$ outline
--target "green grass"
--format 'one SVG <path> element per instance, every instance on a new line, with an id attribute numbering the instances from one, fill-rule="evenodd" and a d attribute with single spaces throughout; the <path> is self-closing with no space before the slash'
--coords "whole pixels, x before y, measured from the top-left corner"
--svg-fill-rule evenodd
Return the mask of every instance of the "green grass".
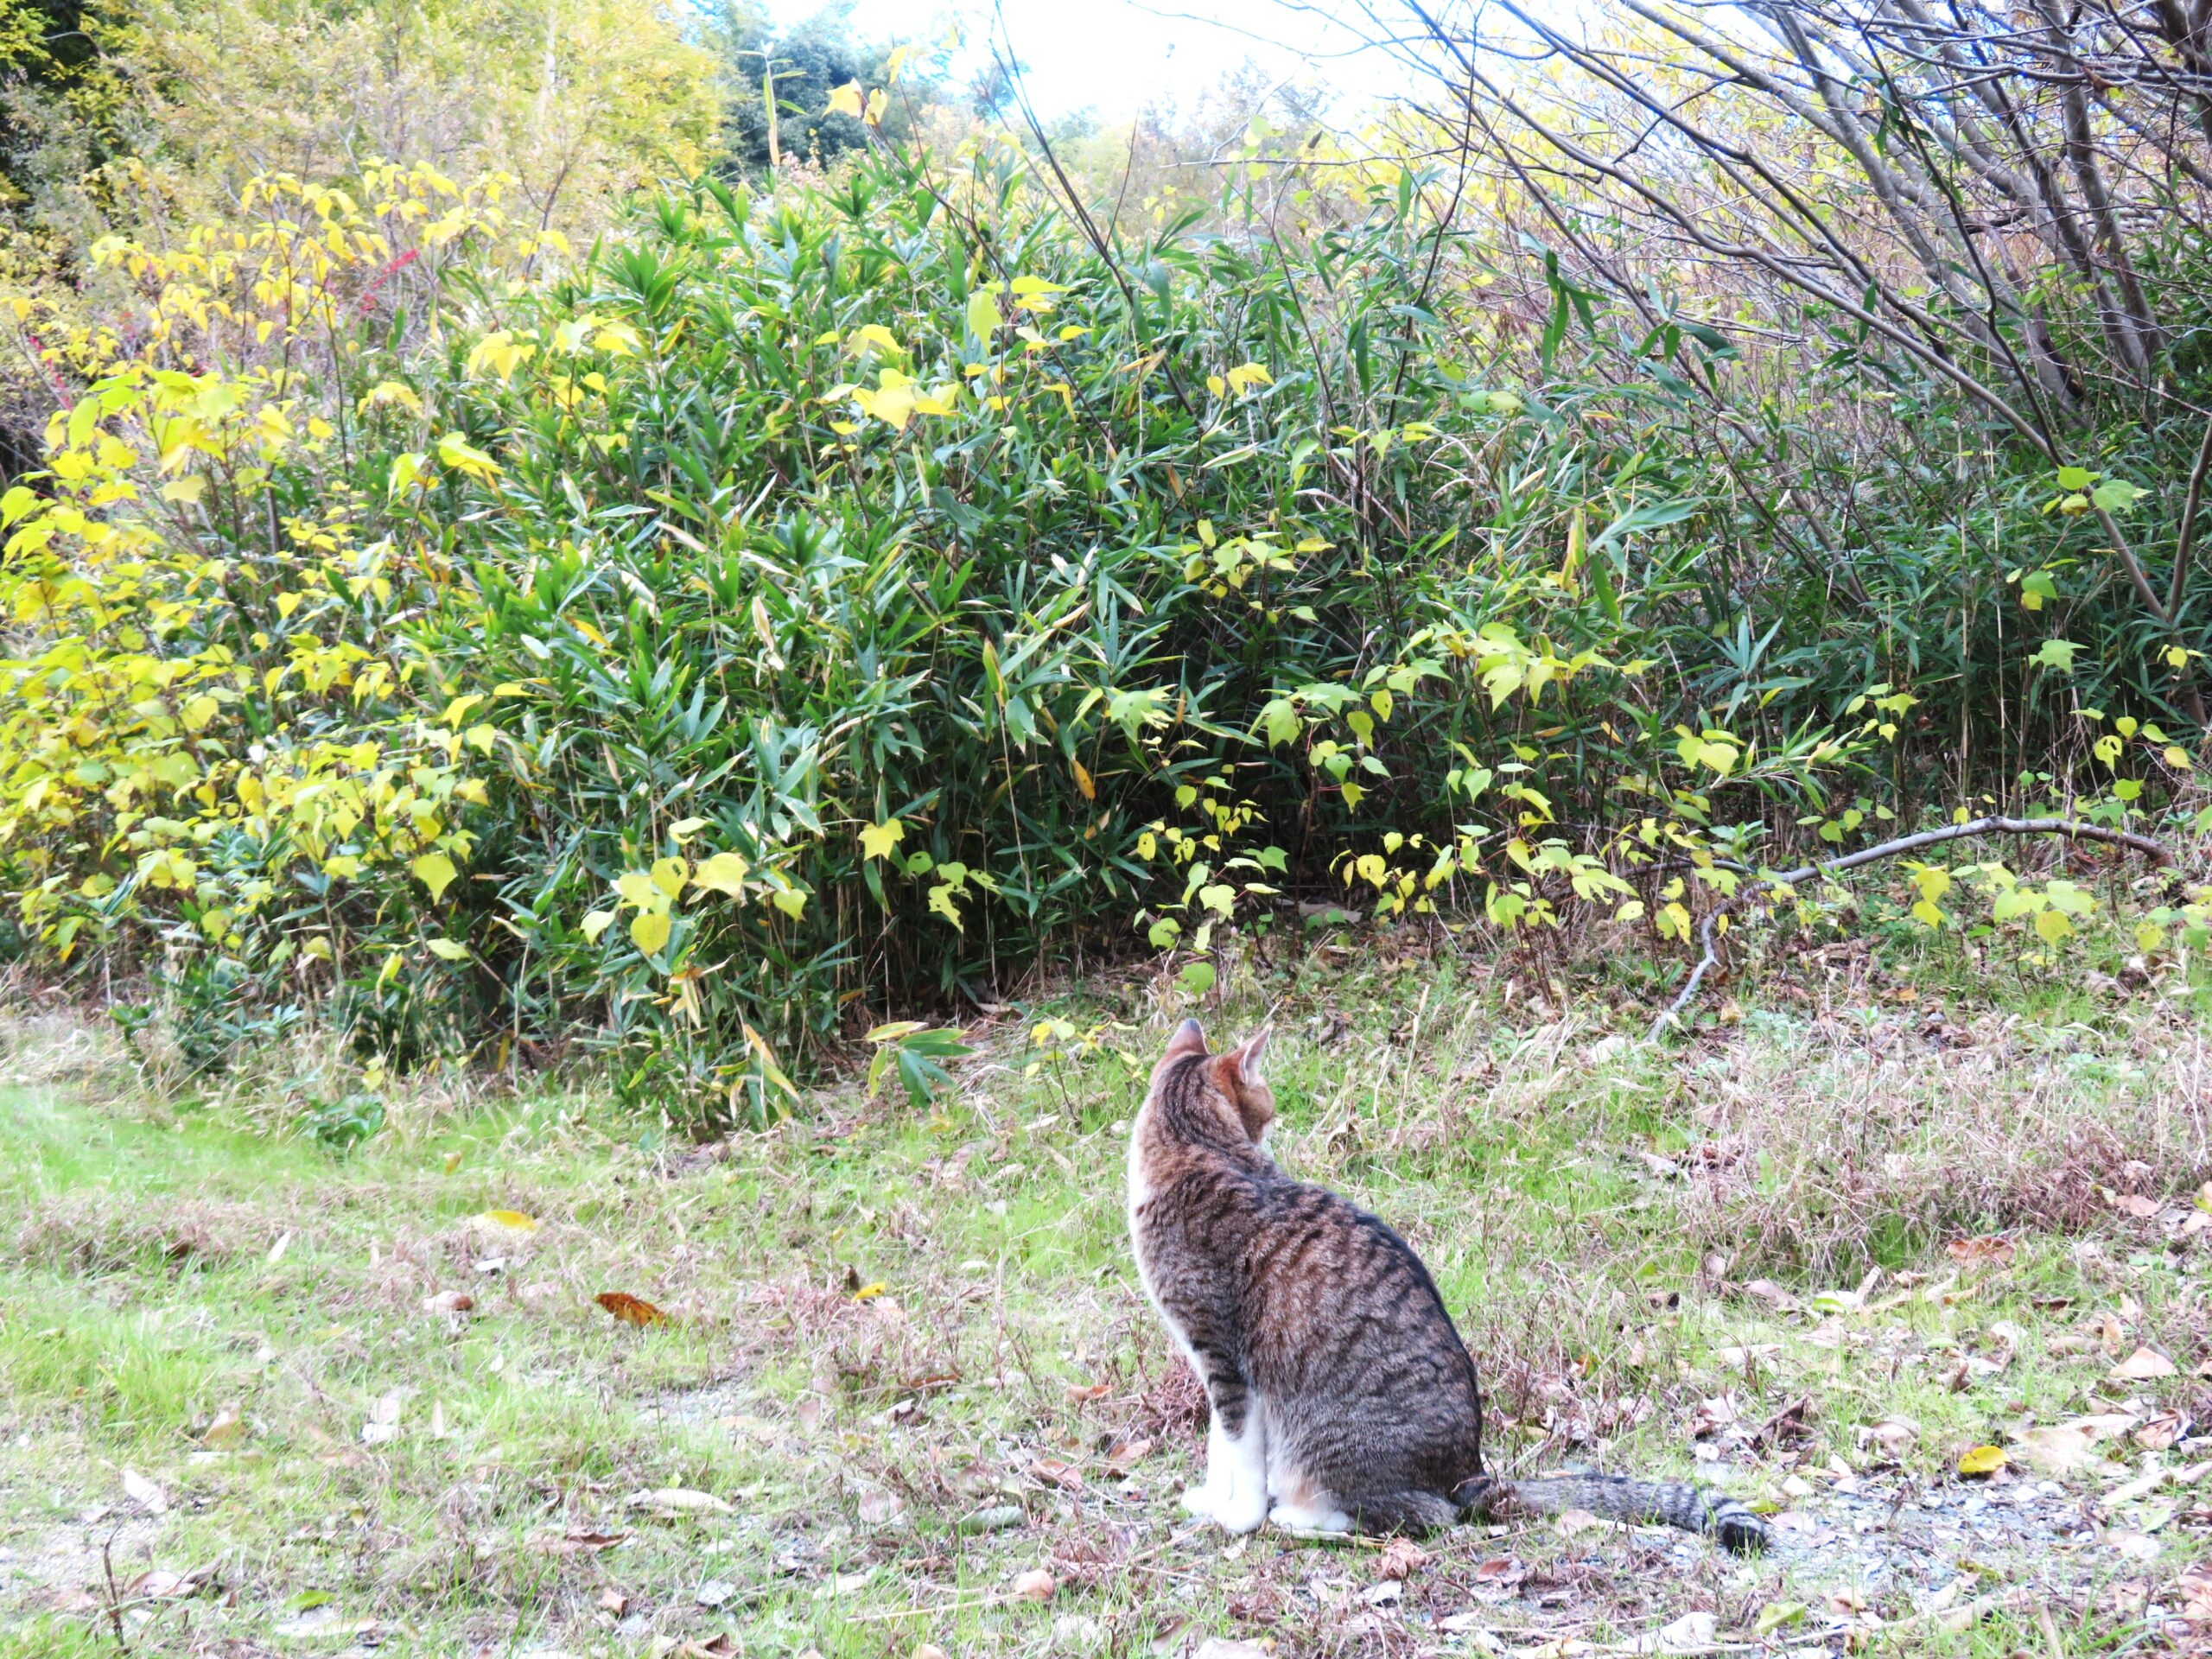
<path id="1" fill-rule="evenodd" d="M 1530 993 L 1440 954 L 1389 950 L 1247 965 L 1217 1039 L 1274 1007 L 1281 1160 L 1391 1217 L 1426 1255 L 1479 1361 L 1498 1425 L 1491 1459 L 1519 1471 L 1583 1465 L 1696 1478 L 1792 1513 L 1782 1554 L 1740 1564 L 1688 1540 L 1527 1523 L 1439 1539 L 1392 1601 L 1374 1548 L 1302 1546 L 1265 1533 L 1240 1546 L 1185 1527 L 1175 1501 L 1203 1433 L 1126 1259 L 1122 1140 L 1141 1079 L 1108 1050 L 1028 1075 L 1018 1020 L 999 1027 L 935 1109 L 826 1093 L 788 1125 L 699 1149 L 578 1095 L 394 1113 L 396 1128 L 345 1155 L 271 1128 L 243 1084 L 212 1105 L 153 1103 L 102 1078 L 14 1087 L 0 1103 L 0 1655 L 109 1653 L 130 1652 L 327 1653 L 435 1654 L 648 1653 L 728 1633 L 751 1654 L 1147 1653 L 1169 1631 L 1274 1640 L 1279 1652 L 1434 1653 L 1619 1640 L 1701 1610 L 1723 1640 L 1796 1646 L 1901 1619 L 1900 1645 L 1973 1653 L 2110 1651 L 2158 1640 L 2209 1521 L 2193 1484 L 2143 1479 L 2203 1461 L 2206 1448 L 2107 1438 L 2041 1497 L 2020 1435 L 2099 1414 L 2158 1440 L 2162 1412 L 2202 1413 L 2211 1338 L 2189 1196 L 2208 1174 L 2202 1015 L 2194 998 L 2018 995 L 1988 1004 L 1942 959 L 1878 961 L 1838 988 L 1811 970 L 1780 970 L 1692 1047 L 1643 1050 L 1599 978 Z M 1064 1007 L 1078 1023 L 1122 1014 L 1111 1042 L 1142 1060 L 1174 1014 L 1136 988 Z M 1953 1547 L 1915 1534 L 1984 1497 L 2022 1502 L 2023 1535 Z M 606 1290 L 649 1298 L 671 1322 L 633 1329 L 593 1303 Z M 2115 1383 L 2107 1373 L 2145 1344 L 2172 1358 L 2176 1376 Z M 1986 1443 L 2015 1453 L 1991 1484 L 1961 1482 L 1957 1454 Z M 709 1494 L 717 1508 L 658 1514 L 632 1497 L 666 1488 Z M 2010 1260 L 1962 1264 L 1948 1245 L 1999 1230 Z M 141 1574 L 205 1573 L 196 1594 L 150 1598 Z M 1014 1599 L 1014 1575 L 1041 1567 L 1057 1580 L 1048 1602 Z M 969 1535 L 961 1517 L 1011 1504 L 1018 1526 Z M 397 1435 L 365 1443 L 363 1427 L 396 1399 Z M 162 1489 L 163 1514 L 125 1491 L 124 1471 Z M 496 1208 L 533 1217 L 530 1233 L 474 1219 Z M 1930 1007 L 1973 1042 L 1931 1043 Z M 465 1315 L 425 1310 L 448 1291 L 474 1299 Z"/>

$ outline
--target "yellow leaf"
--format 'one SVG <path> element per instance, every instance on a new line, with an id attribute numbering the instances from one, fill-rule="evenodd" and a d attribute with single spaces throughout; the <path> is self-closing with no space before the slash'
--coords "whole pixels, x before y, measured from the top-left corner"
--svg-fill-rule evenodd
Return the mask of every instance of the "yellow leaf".
<path id="1" fill-rule="evenodd" d="M 1095 782 L 1089 772 L 1078 762 L 1071 760 L 1071 765 L 1078 790 L 1086 800 L 1096 800 L 1096 791 Z"/>
<path id="2" fill-rule="evenodd" d="M 615 883 L 616 889 L 622 900 L 642 910 L 657 911 L 665 909 L 668 899 L 646 873 L 632 871 L 624 874 Z"/>
<path id="3" fill-rule="evenodd" d="M 666 944 L 671 931 L 671 922 L 665 912 L 644 909 L 632 918 L 629 928 L 630 936 L 639 950 L 647 956 L 654 955 Z"/>
<path id="4" fill-rule="evenodd" d="M 533 1218 L 523 1213 L 510 1209 L 493 1209 L 480 1213 L 475 1220 L 510 1230 L 528 1232 L 537 1230 L 539 1224 Z"/>
<path id="5" fill-rule="evenodd" d="M 187 729 L 196 733 L 205 728 L 219 711 L 220 704 L 213 695 L 200 694 L 187 701 L 181 712 Z"/>
<path id="6" fill-rule="evenodd" d="M 1991 1474 L 2005 1466 L 2008 1461 L 2007 1454 L 2002 1448 L 1991 1445 L 1981 1445 L 1971 1448 L 1960 1456 L 1957 1465 L 1960 1474 L 1967 1476 L 1980 1476 Z"/>
<path id="7" fill-rule="evenodd" d="M 863 115 L 863 92 L 860 83 L 855 79 L 831 91 L 824 114 L 842 114 L 857 119 Z"/>
<path id="8" fill-rule="evenodd" d="M 853 1299 L 857 1302 L 868 1301 L 882 1295 L 888 1287 L 882 1281 L 874 1281 L 855 1291 Z"/>
<path id="9" fill-rule="evenodd" d="M 204 476 L 195 474 L 175 480 L 162 486 L 159 493 L 164 500 L 186 504 L 196 504 L 202 499 L 207 491 L 207 480 Z"/>
<path id="10" fill-rule="evenodd" d="M 617 912 L 607 910 L 594 910 L 585 916 L 582 924 L 582 930 L 588 942 L 594 944 L 616 918 Z"/>
<path id="11" fill-rule="evenodd" d="M 433 852 L 419 856 L 410 862 L 410 871 L 429 889 L 433 903 L 440 900 L 447 888 L 457 876 L 457 871 L 451 859 L 442 853 Z"/>
<path id="12" fill-rule="evenodd" d="M 864 858 L 870 861 L 889 857 L 892 849 L 905 838 L 903 823 L 895 817 L 882 823 L 861 827 L 860 836 Z"/>
<path id="13" fill-rule="evenodd" d="M 668 856 L 657 861 L 651 869 L 650 878 L 654 886 L 671 899 L 679 895 L 689 878 L 690 868 L 687 861 L 680 857 Z"/>
<path id="14" fill-rule="evenodd" d="M 778 909 L 792 919 L 798 919 L 803 912 L 807 895 L 803 890 L 787 888 L 775 892 L 772 896 L 772 901 Z"/>
<path id="15" fill-rule="evenodd" d="M 2036 914 L 2034 924 L 2036 931 L 2048 944 L 2055 946 L 2073 934 L 2075 931 L 2071 923 L 2063 912 L 2056 909 L 2044 909 Z"/>
<path id="16" fill-rule="evenodd" d="M 434 955 L 446 961 L 461 961 L 467 959 L 468 953 L 466 946 L 449 939 L 434 938 L 429 942 L 429 947 Z"/>
<path id="17" fill-rule="evenodd" d="M 742 884 L 749 871 L 748 862 L 737 853 L 725 851 L 702 861 L 693 874 L 692 885 L 734 898 L 742 896 Z"/>

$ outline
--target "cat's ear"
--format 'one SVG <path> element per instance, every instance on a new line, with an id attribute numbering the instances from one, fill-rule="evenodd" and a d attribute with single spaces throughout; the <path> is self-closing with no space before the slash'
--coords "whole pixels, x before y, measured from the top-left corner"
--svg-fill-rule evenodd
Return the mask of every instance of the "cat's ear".
<path id="1" fill-rule="evenodd" d="M 1207 1051 L 1203 1030 L 1196 1020 L 1186 1018 L 1179 1025 L 1172 1037 L 1162 1057 L 1163 1063 L 1191 1055 L 1205 1055 Z"/>
<path id="2" fill-rule="evenodd" d="M 1233 1052 L 1239 1079 L 1246 1084 L 1258 1085 L 1263 1083 L 1262 1060 L 1272 1034 L 1271 1027 L 1263 1027 Z"/>

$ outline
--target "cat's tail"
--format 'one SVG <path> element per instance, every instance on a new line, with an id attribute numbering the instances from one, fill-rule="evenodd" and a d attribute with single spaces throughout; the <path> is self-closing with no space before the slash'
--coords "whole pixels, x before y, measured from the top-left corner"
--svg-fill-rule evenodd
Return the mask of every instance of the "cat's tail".
<path id="1" fill-rule="evenodd" d="M 1472 1477 L 1453 1490 L 1452 1498 L 1478 1520 L 1497 1509 L 1518 1508 L 1535 1514 L 1555 1515 L 1575 1509 L 1633 1524 L 1662 1524 L 1713 1537 L 1733 1554 L 1748 1554 L 1764 1551 L 1772 1541 L 1771 1529 L 1763 1518 L 1735 1498 L 1715 1495 L 1688 1483 L 1639 1481 L 1624 1477 L 1582 1473 L 1512 1481 L 1487 1474 Z"/>

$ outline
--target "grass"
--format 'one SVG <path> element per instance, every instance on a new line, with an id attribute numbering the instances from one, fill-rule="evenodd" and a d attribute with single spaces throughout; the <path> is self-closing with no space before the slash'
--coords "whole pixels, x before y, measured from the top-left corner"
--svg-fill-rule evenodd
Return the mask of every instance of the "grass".
<path id="1" fill-rule="evenodd" d="M 1427 1258 L 1485 1375 L 1495 1461 L 1522 1471 L 1583 1464 L 1700 1478 L 1780 1510 L 1785 1548 L 1749 1563 L 1669 1535 L 1529 1522 L 1427 1540 L 1427 1557 L 1192 1530 L 1174 1503 L 1203 1443 L 1203 1410 L 1137 1292 L 1122 1231 L 1122 1139 L 1148 1058 L 1179 1007 L 1148 984 L 1067 997 L 1054 1010 L 1110 1046 L 1038 1066 L 1009 1016 L 934 1109 L 828 1091 L 778 1128 L 701 1147 L 575 1094 L 411 1112 L 350 1154 L 275 1132 L 251 1088 L 194 1104 L 118 1089 L 111 1063 L 57 1078 L 51 1023 L 18 1028 L 0 1115 L 0 1654 L 762 1654 L 1184 1652 L 1207 1637 L 1271 1643 L 1278 1654 L 1598 1650 L 1660 1628 L 1709 1651 L 1834 1646 L 2062 1656 L 2187 1643 L 2212 1506 L 2200 1497 L 2212 1338 L 2194 1192 L 2212 1173 L 2205 993 L 2176 972 L 2133 989 L 1981 979 L 1936 947 L 1802 956 L 1744 985 L 1690 1044 L 1651 1051 L 1634 1040 L 1643 1000 L 1596 971 L 1548 985 L 1406 941 L 1248 962 L 1216 1038 L 1274 1010 L 1281 1160 L 1391 1217 Z M 669 1322 L 626 1325 L 592 1300 L 604 1291 L 649 1299 Z M 1983 1444 L 2007 1450 L 2005 1468 L 1968 1481 L 1956 1459 Z M 2174 1374 L 2112 1379 L 2145 1347 Z"/>

